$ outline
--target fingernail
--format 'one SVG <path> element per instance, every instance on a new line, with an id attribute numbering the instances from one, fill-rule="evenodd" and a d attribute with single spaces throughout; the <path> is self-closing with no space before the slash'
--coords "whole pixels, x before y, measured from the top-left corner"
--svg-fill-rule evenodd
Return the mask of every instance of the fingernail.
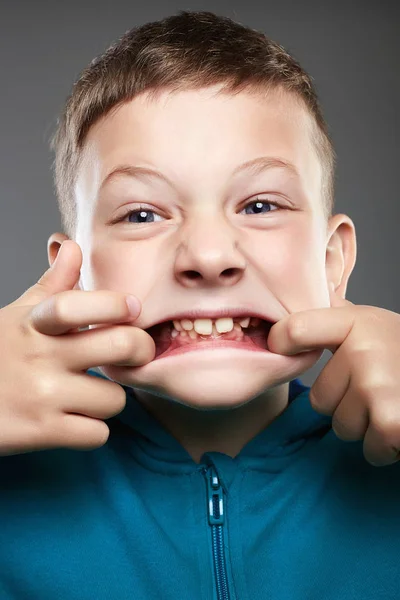
<path id="1" fill-rule="evenodd" d="M 132 295 L 127 295 L 126 298 L 126 302 L 128 306 L 129 310 L 132 315 L 133 316 L 137 317 L 140 311 L 140 303 L 136 297 Z"/>

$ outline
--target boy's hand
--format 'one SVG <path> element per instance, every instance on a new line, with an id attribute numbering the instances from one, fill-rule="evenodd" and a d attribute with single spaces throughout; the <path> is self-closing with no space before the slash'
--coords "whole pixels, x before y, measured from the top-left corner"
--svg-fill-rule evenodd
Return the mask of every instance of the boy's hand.
<path id="1" fill-rule="evenodd" d="M 129 312 L 125 294 L 111 291 L 84 291 L 76 289 L 82 262 L 81 248 L 73 240 L 64 241 L 55 262 L 34 285 L 15 301 L 0 310 L 0 456 L 16 454 L 59 447 L 83 450 L 92 450 L 105 444 L 109 435 L 109 428 L 103 420 L 116 415 L 125 408 L 126 396 L 123 387 L 117 383 L 88 375 L 85 371 L 98 365 L 141 366 L 154 359 L 155 353 L 155 342 L 143 329 L 126 324 L 135 320 L 140 314 L 140 302 L 135 315 Z M 78 330 L 96 323 L 101 327 L 83 331 Z"/>
<path id="2" fill-rule="evenodd" d="M 384 466 L 400 460 L 400 314 L 378 307 L 354 304 L 331 291 L 331 307 L 301 311 L 292 314 L 279 321 L 271 328 L 268 339 L 268 350 L 279 354 L 290 355 L 314 349 L 329 349 L 333 354 L 310 389 L 310 402 L 314 410 L 325 415 L 333 415 L 332 426 L 337 437 L 346 441 L 356 441 L 364 438 L 363 450 L 366 460 L 375 466 Z"/>

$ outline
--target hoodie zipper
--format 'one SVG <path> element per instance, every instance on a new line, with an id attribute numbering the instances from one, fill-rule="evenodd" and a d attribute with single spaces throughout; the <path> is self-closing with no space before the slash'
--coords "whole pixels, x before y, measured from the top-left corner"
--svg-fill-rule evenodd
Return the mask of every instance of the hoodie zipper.
<path id="1" fill-rule="evenodd" d="M 214 568 L 216 582 L 217 596 L 217 600 L 229 600 L 230 596 L 229 593 L 226 569 L 224 547 L 224 532 L 223 528 L 225 521 L 225 510 L 224 493 L 217 473 L 214 467 L 210 466 L 208 469 L 204 469 L 207 485 L 208 515 L 208 521 L 211 527 Z"/>

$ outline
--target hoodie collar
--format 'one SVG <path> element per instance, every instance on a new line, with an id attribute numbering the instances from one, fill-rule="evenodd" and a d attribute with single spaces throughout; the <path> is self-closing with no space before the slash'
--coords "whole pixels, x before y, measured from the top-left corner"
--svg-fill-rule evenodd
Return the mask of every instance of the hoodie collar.
<path id="1" fill-rule="evenodd" d="M 249 467 L 262 467 L 269 457 L 275 461 L 288 456 L 300 448 L 311 438 L 320 437 L 331 428 L 331 417 L 320 414 L 313 410 L 309 400 L 309 387 L 304 385 L 298 378 L 289 382 L 289 399 L 287 408 L 271 423 L 246 444 L 235 458 L 228 457 L 230 460 L 243 463 Z M 122 412 L 108 420 L 110 428 L 124 429 L 130 438 L 134 437 L 135 443 L 132 451 L 137 457 L 137 451 L 146 462 L 151 461 L 153 470 L 168 471 L 189 471 L 199 467 L 178 440 L 137 400 L 134 389 L 122 385 L 126 393 L 126 405 Z M 91 369 L 87 373 L 101 378 L 108 379 L 103 375 Z"/>

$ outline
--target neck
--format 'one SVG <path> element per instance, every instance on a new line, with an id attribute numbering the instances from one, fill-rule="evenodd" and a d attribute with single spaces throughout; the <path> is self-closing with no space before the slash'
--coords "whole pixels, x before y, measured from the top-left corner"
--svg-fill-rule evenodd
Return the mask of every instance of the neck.
<path id="1" fill-rule="evenodd" d="M 240 452 L 243 447 L 277 418 L 288 407 L 289 382 L 282 385 L 266 391 L 261 395 L 236 408 L 209 410 L 202 411 L 144 391 L 135 389 L 135 394 L 138 400 L 181 444 L 196 463 L 200 463 L 201 458 L 204 453 L 214 451 L 224 453 L 233 458 Z"/>

